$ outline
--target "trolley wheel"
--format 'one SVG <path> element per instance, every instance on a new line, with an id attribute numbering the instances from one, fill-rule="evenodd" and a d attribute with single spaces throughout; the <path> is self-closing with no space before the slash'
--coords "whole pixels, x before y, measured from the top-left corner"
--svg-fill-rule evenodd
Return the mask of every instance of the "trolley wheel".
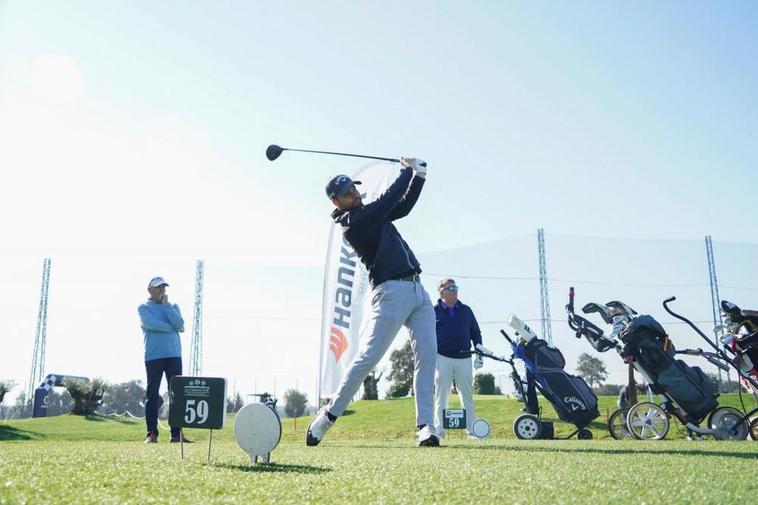
<path id="1" fill-rule="evenodd" d="M 514 419 L 513 430 L 517 438 L 528 440 L 539 439 L 542 434 L 542 426 L 538 417 L 530 414 L 523 414 Z"/>
<path id="2" fill-rule="evenodd" d="M 588 429 L 585 428 L 578 431 L 577 438 L 581 440 L 591 440 L 593 437 L 593 432 Z"/>
<path id="3" fill-rule="evenodd" d="M 661 440 L 667 435 L 670 426 L 668 416 L 664 410 L 657 404 L 650 402 L 640 402 L 630 408 L 627 417 L 627 428 L 634 438 L 642 440 Z"/>
<path id="4" fill-rule="evenodd" d="M 748 424 L 743 419 L 743 415 L 739 410 L 729 407 L 719 407 L 710 414 L 708 421 L 709 428 L 714 431 L 714 437 L 718 440 L 744 440 L 747 438 L 749 429 Z"/>
<path id="5" fill-rule="evenodd" d="M 632 434 L 629 431 L 627 425 L 627 418 L 629 409 L 618 409 L 611 414 L 608 421 L 608 429 L 612 438 L 619 440 L 633 438 Z"/>
<path id="6" fill-rule="evenodd" d="M 754 440 L 758 440 L 758 417 L 753 419 L 752 419 L 749 426 L 750 437 Z"/>

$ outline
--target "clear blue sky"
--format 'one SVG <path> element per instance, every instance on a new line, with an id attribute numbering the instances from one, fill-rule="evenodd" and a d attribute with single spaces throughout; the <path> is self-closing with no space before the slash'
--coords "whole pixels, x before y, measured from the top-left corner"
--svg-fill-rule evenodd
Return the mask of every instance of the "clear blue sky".
<path id="1" fill-rule="evenodd" d="M 323 264 L 330 206 L 322 194 L 327 175 L 357 170 L 356 161 L 286 153 L 274 164 L 262 155 L 269 142 L 291 147 L 359 152 L 386 156 L 417 155 L 429 161 L 429 180 L 420 204 L 401 230 L 417 252 L 436 251 L 532 233 L 538 226 L 561 235 L 699 240 L 711 233 L 716 241 L 755 242 L 756 228 L 751 192 L 758 186 L 756 159 L 758 69 L 758 4 L 751 2 L 351 2 L 126 2 L 53 4 L 30 1 L 4 1 L 0 7 L 0 165 L 7 180 L 0 189 L 5 235 L 0 247 L 2 278 L 24 286 L 24 310 L 3 315 L 14 342 L 0 360 L 0 375 L 25 380 L 30 357 L 42 257 L 53 256 L 53 279 L 59 292 L 56 319 L 51 319 L 49 360 L 66 360 L 63 348 L 98 341 L 104 333 L 124 347 L 124 366 L 109 366 L 117 380 L 141 376 L 140 337 L 132 314 L 147 279 L 157 272 L 178 279 L 176 297 L 191 314 L 193 259 L 202 257 L 230 275 L 208 295 L 208 305 L 249 314 L 264 304 L 277 314 L 318 314 L 318 288 L 300 286 L 295 275 L 278 285 L 253 274 L 270 268 L 316 268 Z M 75 309 L 74 296 L 90 296 L 106 292 L 107 303 L 96 311 L 106 328 L 68 320 L 65 346 L 55 351 L 54 337 Z M 303 342 L 293 362 L 310 364 L 317 336 L 291 328 L 282 340 Z M 241 330 L 226 318 L 227 347 L 239 344 Z M 222 351 L 207 343 L 208 359 L 222 364 Z"/>

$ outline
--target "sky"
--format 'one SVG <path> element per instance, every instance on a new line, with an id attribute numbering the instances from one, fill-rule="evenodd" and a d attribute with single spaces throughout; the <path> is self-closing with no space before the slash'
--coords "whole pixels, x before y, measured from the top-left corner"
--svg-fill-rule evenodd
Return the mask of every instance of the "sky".
<path id="1" fill-rule="evenodd" d="M 150 278 L 160 274 L 170 281 L 169 295 L 191 321 L 196 259 L 206 260 L 204 314 L 205 374 L 228 377 L 233 388 L 246 392 L 297 387 L 315 396 L 322 280 L 331 205 L 322 192 L 329 175 L 356 172 L 362 161 L 285 152 L 274 164 L 263 157 L 267 144 L 388 156 L 418 156 L 429 162 L 428 180 L 419 204 L 399 226 L 427 272 L 444 274 L 536 276 L 535 229 L 546 229 L 549 277 L 610 283 L 606 299 L 640 297 L 632 306 L 660 307 L 660 293 L 635 290 L 631 277 L 671 285 L 707 283 L 702 239 L 712 234 L 717 259 L 741 306 L 756 305 L 756 281 L 755 214 L 748 188 L 758 187 L 755 163 L 758 130 L 757 5 L 751 2 L 467 2 L 216 2 L 207 5 L 182 2 L 68 2 L 64 5 L 0 0 L 0 214 L 2 218 L 0 316 L 4 323 L 0 376 L 25 384 L 30 370 L 43 258 L 52 258 L 46 369 L 119 381 L 143 377 L 142 338 L 135 312 Z M 514 284 L 471 287 L 468 302 L 488 321 L 502 321 L 510 311 L 538 318 L 537 282 L 524 289 Z M 700 304 L 688 305 L 702 321 L 710 316 L 707 287 L 699 287 Z M 555 279 L 550 299 L 554 314 L 562 311 L 564 285 Z M 503 290 L 510 306 L 490 308 Z M 430 274 L 423 281 L 431 289 L 438 278 Z"/>

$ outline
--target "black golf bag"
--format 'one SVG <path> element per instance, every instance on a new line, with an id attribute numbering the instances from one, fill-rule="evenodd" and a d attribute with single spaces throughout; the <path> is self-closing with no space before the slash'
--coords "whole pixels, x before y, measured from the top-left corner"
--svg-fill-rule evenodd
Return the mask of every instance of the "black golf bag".
<path id="1" fill-rule="evenodd" d="M 525 362 L 527 369 L 527 383 L 526 400 L 527 412 L 537 415 L 538 411 L 535 384 L 542 394 L 553 406 L 560 419 L 573 424 L 580 429 L 587 426 L 600 415 L 597 405 L 597 398 L 585 381 L 580 377 L 569 374 L 564 370 L 565 360 L 561 352 L 557 348 L 549 346 L 545 340 L 534 338 L 524 345 L 518 344 L 527 359 L 517 353 Z"/>
<path id="2" fill-rule="evenodd" d="M 651 387 L 655 394 L 667 394 L 686 414 L 693 423 L 698 424 L 711 412 L 719 406 L 716 400 L 718 395 L 716 385 L 696 366 L 689 366 L 684 362 L 674 358 L 675 348 L 662 326 L 650 316 L 644 315 L 636 318 L 619 334 L 619 338 L 624 344 L 621 354 L 625 359 L 632 358 L 643 368 L 652 382 Z"/>

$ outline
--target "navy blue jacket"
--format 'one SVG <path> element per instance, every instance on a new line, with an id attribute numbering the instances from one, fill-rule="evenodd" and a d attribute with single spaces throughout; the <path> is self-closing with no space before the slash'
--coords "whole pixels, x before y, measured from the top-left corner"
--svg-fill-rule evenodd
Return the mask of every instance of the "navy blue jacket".
<path id="1" fill-rule="evenodd" d="M 423 177 L 413 176 L 412 168 L 402 168 L 399 176 L 381 196 L 371 203 L 350 209 L 335 209 L 332 215 L 334 222 L 340 224 L 345 238 L 358 255 L 368 272 L 370 283 L 374 287 L 397 276 L 421 272 L 419 262 L 392 222 L 408 215 L 418 199 L 425 181 Z"/>
<path id="2" fill-rule="evenodd" d="M 440 300 L 434 307 L 436 318 L 436 330 L 438 353 L 443 356 L 450 358 L 466 358 L 470 356 L 461 354 L 470 351 L 472 342 L 475 346 L 482 343 L 481 332 L 473 312 L 470 307 L 457 301 L 455 306 L 456 312 L 453 318 L 442 305 Z"/>

